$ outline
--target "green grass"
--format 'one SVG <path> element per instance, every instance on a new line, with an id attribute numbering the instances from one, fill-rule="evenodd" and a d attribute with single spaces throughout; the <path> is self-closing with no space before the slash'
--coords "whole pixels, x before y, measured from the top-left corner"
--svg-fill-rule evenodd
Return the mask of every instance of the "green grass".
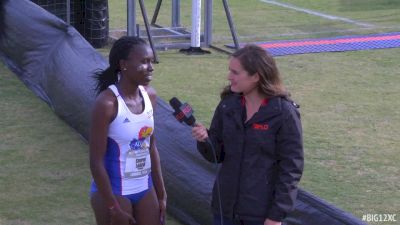
<path id="1" fill-rule="evenodd" d="M 399 154 L 400 100 L 400 73 L 398 69 L 399 48 L 368 51 L 295 55 L 276 58 L 286 84 L 296 101 L 301 105 L 306 161 L 301 187 L 311 192 L 360 218 L 366 213 L 396 213 L 398 218 L 400 205 Z M 93 224 L 94 220 L 88 200 L 90 177 L 87 156 L 87 143 L 53 113 L 48 106 L 31 93 L 13 74 L 0 64 L 0 155 L 0 203 L 0 224 Z M 280 1 L 311 10 L 373 24 L 373 28 L 365 29 L 353 24 L 336 21 L 329 21 L 321 18 L 252 0 L 230 0 L 232 12 L 241 40 L 300 38 L 398 31 L 400 18 L 398 1 L 384 0 L 335 0 L 329 1 L 309 0 L 284 0 Z M 228 56 L 217 52 L 203 56 L 186 56 L 171 50 L 159 53 L 161 63 L 155 66 L 154 85 L 160 97 L 167 101 L 174 96 L 188 102 L 194 107 L 197 120 L 209 125 L 221 89 L 226 83 Z M 217 46 L 231 42 L 228 29 L 220 1 L 214 1 L 214 39 Z M 126 10 L 124 1 L 110 0 L 110 29 L 124 29 Z M 182 1 L 182 25 L 190 26 L 190 1 Z M 170 23 L 169 1 L 164 1 L 159 21 L 166 26 Z M 150 17 L 154 8 L 155 0 L 145 0 Z M 99 49 L 106 56 L 109 48 Z"/>
<path id="2" fill-rule="evenodd" d="M 397 109 L 400 105 L 398 100 L 400 91 L 398 84 L 400 77 L 395 65 L 400 52 L 399 48 L 382 50 L 353 52 L 336 54 L 336 53 L 289 57 L 296 61 L 295 65 L 303 64 L 303 67 L 282 67 L 286 74 L 299 74 L 294 77 L 287 79 L 302 107 L 305 148 L 307 161 L 302 185 L 305 189 L 314 193 L 348 211 L 360 217 L 367 212 L 385 212 L 398 213 L 393 209 L 398 209 L 400 196 L 399 190 L 400 184 L 396 177 L 399 173 L 397 162 L 400 158 L 397 153 L 400 137 L 398 128 L 400 117 Z"/>
<path id="3" fill-rule="evenodd" d="M 0 123 L 0 163 L 1 167 L 0 174 L 0 211 L 0 224 L 93 224 L 88 195 L 90 176 L 87 157 L 87 145 L 76 132 L 56 116 L 45 103 L 40 100 L 18 80 L 16 76 L 0 65 L 0 112 L 1 116 Z"/>
<path id="4" fill-rule="evenodd" d="M 62 225 L 67 224 L 95 224 L 94 218 L 89 202 L 89 190 L 91 179 L 88 161 L 88 147 L 86 141 L 63 121 L 55 115 L 48 106 L 23 85 L 20 80 L 0 63 L 0 164 L 0 225 L 58 224 Z M 178 224 L 169 215 L 168 224 Z"/>
<path id="5" fill-rule="evenodd" d="M 279 57 L 277 61 L 286 83 L 294 98 L 301 106 L 304 134 L 306 165 L 301 187 L 315 194 L 360 218 L 366 213 L 375 212 L 398 213 L 400 194 L 399 170 L 398 163 L 400 159 L 398 152 L 400 136 L 399 132 L 400 114 L 398 110 L 400 93 L 400 73 L 397 67 L 400 49 L 387 49 L 383 50 L 316 54 Z M 161 54 L 162 62 L 156 68 L 157 73 L 153 83 L 161 97 L 166 100 L 174 96 L 191 103 L 196 111 L 196 117 L 208 125 L 217 102 L 220 88 L 225 84 L 227 57 L 214 52 L 212 56 L 192 57 L 167 52 Z M 208 66 L 211 61 L 215 63 L 213 67 Z"/>
<path id="6" fill-rule="evenodd" d="M 399 21 L 400 21 L 399 2 L 395 0 L 334 0 L 321 2 L 320 0 L 280 0 L 279 2 L 310 10 L 359 22 L 371 24 L 373 27 L 363 27 L 356 24 L 345 22 L 338 20 L 330 20 L 317 16 L 270 4 L 265 3 L 259 0 L 228 0 L 230 6 L 233 19 L 239 38 L 242 42 L 259 41 L 282 39 L 291 39 L 335 36 L 357 34 L 364 34 L 380 32 L 392 32 L 400 30 Z M 225 44 L 233 43 L 223 6 L 221 1 L 213 1 L 213 10 L 214 14 L 213 23 L 213 44 L 221 47 Z M 126 29 L 126 5 L 125 1 L 113 0 L 109 0 L 110 10 L 110 27 L 113 29 Z M 164 26 L 171 26 L 171 1 L 163 1 L 157 23 Z M 181 25 L 190 31 L 191 23 L 191 1 L 181 1 Z M 146 6 L 148 13 L 149 20 L 151 20 L 155 8 L 156 0 L 146 0 Z M 137 6 L 137 21 L 141 24 L 142 30 L 144 27 L 138 3 Z"/>

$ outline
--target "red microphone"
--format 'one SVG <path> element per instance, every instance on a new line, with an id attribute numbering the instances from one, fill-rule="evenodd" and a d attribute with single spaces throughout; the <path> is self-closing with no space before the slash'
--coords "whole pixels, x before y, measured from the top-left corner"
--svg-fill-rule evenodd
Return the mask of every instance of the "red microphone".
<path id="1" fill-rule="evenodd" d="M 173 97 L 169 102 L 173 109 L 174 109 L 174 113 L 173 114 L 178 121 L 180 122 L 184 122 L 188 125 L 190 126 L 194 126 L 196 121 L 193 115 L 193 110 L 191 106 L 187 103 L 182 104 L 176 97 Z"/>

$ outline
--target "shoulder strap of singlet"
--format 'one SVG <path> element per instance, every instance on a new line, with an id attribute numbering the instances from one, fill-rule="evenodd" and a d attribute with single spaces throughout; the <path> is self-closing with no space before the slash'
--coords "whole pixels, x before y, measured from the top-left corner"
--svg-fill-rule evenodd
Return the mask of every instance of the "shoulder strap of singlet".
<path id="1" fill-rule="evenodd" d="M 142 94 L 143 99 L 144 97 L 145 103 L 146 105 L 148 101 L 151 107 L 151 103 L 152 104 L 149 96 L 147 91 L 146 90 L 144 86 L 138 85 L 140 86 L 138 86 Z"/>
<path id="2" fill-rule="evenodd" d="M 111 84 L 108 88 L 114 93 L 114 95 L 118 98 L 120 95 L 117 88 L 113 83 L 112 86 Z"/>
<path id="3" fill-rule="evenodd" d="M 143 86 L 140 85 L 138 86 L 141 92 L 143 99 L 144 97 L 145 105 L 148 105 L 149 103 L 149 107 L 152 107 L 152 103 L 148 94 L 146 90 Z M 117 99 L 121 96 L 116 85 L 113 84 L 108 87 L 114 94 L 117 98 Z"/>

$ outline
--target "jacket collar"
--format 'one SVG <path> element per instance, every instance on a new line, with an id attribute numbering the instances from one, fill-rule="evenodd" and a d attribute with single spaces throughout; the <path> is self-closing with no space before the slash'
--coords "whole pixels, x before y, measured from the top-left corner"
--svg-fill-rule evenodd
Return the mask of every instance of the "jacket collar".
<path id="1" fill-rule="evenodd" d="M 231 118 L 235 123 L 236 127 L 240 127 L 241 128 L 243 127 L 242 112 L 243 108 L 241 102 L 241 96 L 237 94 L 233 94 L 230 96 L 225 98 L 224 101 L 224 107 L 226 107 L 225 111 L 225 115 L 229 118 Z"/>
<path id="2" fill-rule="evenodd" d="M 271 117 L 280 114 L 282 110 L 282 98 L 280 97 L 274 97 L 270 98 L 267 105 L 262 105 L 259 110 L 253 117 L 250 121 L 253 123 L 255 122 L 259 122 L 261 120 L 265 120 L 266 116 Z"/>

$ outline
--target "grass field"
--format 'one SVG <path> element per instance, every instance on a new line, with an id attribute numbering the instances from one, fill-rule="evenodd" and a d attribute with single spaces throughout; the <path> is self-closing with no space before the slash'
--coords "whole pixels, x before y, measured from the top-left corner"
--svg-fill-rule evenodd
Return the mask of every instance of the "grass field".
<path id="1" fill-rule="evenodd" d="M 400 48 L 368 51 L 295 55 L 276 58 L 286 84 L 296 101 L 301 105 L 306 161 L 301 187 L 311 192 L 360 218 L 367 213 L 396 214 L 399 221 L 400 208 L 399 151 L 400 143 L 400 71 L 398 65 Z M 95 224 L 88 200 L 88 189 L 90 181 L 86 142 L 54 114 L 47 105 L 34 96 L 13 74 L 0 63 L 0 194 L 0 224 Z M 246 41 L 315 37 L 399 31 L 400 2 L 395 0 L 333 0 L 329 1 L 309 0 L 284 0 L 278 1 L 293 8 L 283 7 L 256 0 L 230 0 L 230 4 L 240 39 Z M 214 51 L 210 55 L 189 57 L 171 50 L 159 53 L 161 63 L 157 64 L 153 83 L 160 97 L 167 100 L 174 96 L 188 102 L 194 107 L 197 119 L 208 125 L 218 100 L 218 94 L 226 82 L 228 56 Z M 214 39 L 216 44 L 221 45 L 231 42 L 228 29 L 220 1 L 214 1 Z M 123 29 L 126 25 L 126 1 L 110 0 L 110 29 Z M 190 26 L 190 1 L 181 1 L 183 25 Z M 293 6 L 349 20 L 332 20 L 295 10 Z M 170 16 L 169 0 L 164 2 L 159 20 L 168 24 Z M 145 0 L 149 13 L 154 7 L 156 0 Z M 105 56 L 109 48 L 99 49 Z M 397 224 L 387 222 L 369 224 Z M 362 27 L 360 23 L 371 25 Z M 169 224 L 179 224 L 171 220 Z"/>

